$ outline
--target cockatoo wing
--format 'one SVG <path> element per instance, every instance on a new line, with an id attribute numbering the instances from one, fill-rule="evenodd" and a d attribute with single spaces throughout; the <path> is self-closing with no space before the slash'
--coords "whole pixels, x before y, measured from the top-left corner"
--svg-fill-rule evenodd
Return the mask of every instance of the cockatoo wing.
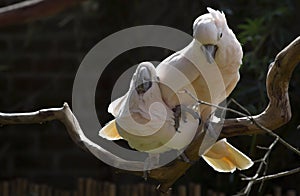
<path id="1" fill-rule="evenodd" d="M 180 150 L 184 148 L 190 144 L 194 138 L 195 134 L 196 136 L 197 129 L 199 125 L 199 119 L 195 118 L 189 113 L 186 113 L 184 114 L 186 118 L 185 120 L 180 119 L 178 131 L 176 132 L 175 133 L 172 137 L 165 145 L 166 146 L 172 149 Z M 173 132 L 174 132 L 174 126 L 172 125 L 170 125 L 169 130 Z"/>
<path id="2" fill-rule="evenodd" d="M 194 88 L 192 86 L 192 82 L 199 77 L 199 72 L 193 63 L 183 56 L 180 51 L 179 51 L 166 59 L 157 66 L 156 71 L 157 69 L 157 74 L 160 79 L 160 88 L 162 93 L 162 97 L 166 104 L 171 108 L 175 107 L 177 105 L 181 104 L 185 104 L 189 105 L 190 103 L 195 101 L 191 97 L 187 96 L 179 101 L 178 98 L 178 92 L 184 89 L 191 89 L 192 94 L 194 92 Z"/>
<path id="3" fill-rule="evenodd" d="M 126 98 L 127 100 L 128 93 L 125 94 L 125 95 L 115 100 L 111 103 L 110 104 L 108 108 L 108 112 L 112 114 L 115 118 L 118 115 L 122 107 L 122 104 L 125 104 Z"/>
<path id="4" fill-rule="evenodd" d="M 119 134 L 117 130 L 115 119 L 109 122 L 100 130 L 99 135 L 100 136 L 108 140 L 116 140 L 123 139 Z"/>
<path id="5" fill-rule="evenodd" d="M 237 169 L 242 170 L 250 168 L 253 164 L 253 163 L 250 158 L 231 145 L 227 142 L 226 138 L 220 140 L 213 145 L 204 155 L 202 155 L 203 159 L 214 169 L 219 172 L 233 172 Z"/>

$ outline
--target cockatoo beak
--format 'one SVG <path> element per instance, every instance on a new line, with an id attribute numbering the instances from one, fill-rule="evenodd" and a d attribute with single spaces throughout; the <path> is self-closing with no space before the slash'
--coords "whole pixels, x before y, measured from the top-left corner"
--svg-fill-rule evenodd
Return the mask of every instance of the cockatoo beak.
<path id="1" fill-rule="evenodd" d="M 203 52 L 204 53 L 207 60 L 209 64 L 212 64 L 213 63 L 215 58 L 216 52 L 218 48 L 216 45 L 209 44 L 205 44 L 207 45 L 204 45 L 201 47 Z"/>
<path id="2" fill-rule="evenodd" d="M 152 86 L 152 78 L 151 71 L 146 67 L 141 67 L 137 74 L 137 78 L 135 82 L 135 89 L 139 95 L 142 94 L 143 94 L 149 90 Z"/>

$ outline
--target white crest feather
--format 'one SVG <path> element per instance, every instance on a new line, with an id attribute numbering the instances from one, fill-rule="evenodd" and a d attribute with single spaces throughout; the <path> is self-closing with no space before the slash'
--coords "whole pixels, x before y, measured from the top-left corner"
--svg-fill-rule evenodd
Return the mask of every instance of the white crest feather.
<path id="1" fill-rule="evenodd" d="M 226 18 L 224 12 L 221 12 L 217 10 L 211 9 L 213 8 L 208 7 L 207 9 L 208 11 L 214 19 L 216 23 L 216 24 L 221 25 L 227 25 L 227 23 Z"/>

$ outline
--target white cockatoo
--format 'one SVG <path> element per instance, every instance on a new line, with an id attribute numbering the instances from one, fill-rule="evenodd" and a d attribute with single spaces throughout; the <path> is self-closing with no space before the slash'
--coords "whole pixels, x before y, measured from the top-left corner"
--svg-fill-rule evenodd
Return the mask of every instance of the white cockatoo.
<path id="1" fill-rule="evenodd" d="M 242 62 L 242 58 L 243 54 L 241 46 L 233 32 L 228 26 L 224 13 L 208 8 L 209 13 L 202 15 L 195 20 L 193 26 L 193 39 L 190 44 L 182 50 L 177 52 L 170 56 L 160 63 L 156 69 L 160 82 L 161 93 L 164 101 L 171 109 L 179 105 L 189 105 L 194 104 L 195 100 L 193 97 L 216 105 L 225 100 L 235 87 L 239 79 L 239 68 Z M 205 136 L 203 141 L 205 148 L 200 148 L 199 155 L 203 157 L 206 162 L 216 170 L 222 172 L 233 172 L 236 168 L 241 169 L 246 169 L 252 166 L 253 162 L 245 155 L 232 146 L 224 139 L 217 142 L 213 145 L 210 141 L 215 141 L 220 134 L 208 133 Z M 202 122 L 207 122 L 216 108 L 205 105 L 201 105 L 198 109 Z M 181 93 L 188 90 L 192 97 L 187 93 Z M 205 131 L 213 131 L 211 128 Z"/>
<path id="2" fill-rule="evenodd" d="M 124 96 L 116 100 L 110 104 L 108 111 L 114 115 L 115 119 L 111 121 L 104 127 L 100 130 L 99 135 L 106 139 L 113 140 L 126 139 L 131 147 L 143 152 L 148 152 L 150 155 L 164 152 L 173 149 L 180 150 L 187 146 L 193 139 L 196 133 L 200 120 L 194 112 L 195 101 L 190 95 L 181 92 L 187 90 L 193 94 L 197 99 L 216 104 L 218 104 L 228 96 L 234 88 L 239 78 L 239 72 L 238 72 L 242 57 L 242 50 L 240 45 L 232 31 L 228 28 L 224 14 L 209 8 L 209 13 L 203 15 L 196 19 L 193 26 L 194 32 L 193 34 L 194 38 L 190 44 L 182 50 L 172 55 L 159 64 L 156 70 L 151 63 L 141 63 L 138 67 L 132 79 L 129 90 Z M 217 134 L 214 139 L 208 138 L 207 141 L 214 141 L 199 152 L 199 156 L 202 156 L 206 162 L 216 170 L 222 172 L 232 172 L 237 169 L 247 169 L 254 163 L 245 155 L 233 147 L 224 139 L 215 142 L 218 136 Z M 214 111 L 214 108 L 207 106 L 201 106 L 196 110 L 202 121 L 206 122 Z M 184 108 L 179 113 L 179 118 L 177 113 L 177 109 Z M 212 131 L 208 127 L 206 131 Z"/>
<path id="3" fill-rule="evenodd" d="M 193 139 L 199 125 L 199 117 L 196 111 L 187 108 L 183 111 L 183 114 L 177 114 L 175 110 L 173 111 L 163 102 L 159 86 L 159 80 L 154 65 L 149 62 L 144 62 L 139 64 L 132 78 L 128 92 L 123 96 L 112 102 L 109 106 L 108 111 L 116 117 L 100 130 L 99 135 L 105 139 L 112 140 L 125 139 L 131 147 L 139 151 L 149 153 L 149 155 L 145 162 L 144 170 L 147 171 L 155 167 L 159 164 L 159 154 L 171 150 L 178 150 L 178 154 L 181 154 L 181 150 L 185 148 Z M 188 160 L 184 155 L 180 155 L 184 160 Z M 184 112 L 184 111 L 189 110 L 188 112 Z M 147 174 L 145 173 L 145 179 Z"/>
<path id="4" fill-rule="evenodd" d="M 208 8 L 209 13 L 202 15 L 195 20 L 193 26 L 193 39 L 191 43 L 182 50 L 175 53 L 167 58 L 158 65 L 157 69 L 157 73 L 160 78 L 160 86 L 162 93 L 163 99 L 170 108 L 180 104 L 191 104 L 194 100 L 190 96 L 178 93 L 187 88 L 191 93 L 195 94 L 198 99 L 211 103 L 218 104 L 224 100 L 232 91 L 235 87 L 239 79 L 239 68 L 242 62 L 242 58 L 243 54 L 241 46 L 231 29 L 228 27 L 224 13 Z M 206 120 L 211 113 L 206 106 L 200 109 L 202 120 Z"/>
<path id="5" fill-rule="evenodd" d="M 133 148 L 143 152 L 154 153 L 161 153 L 173 149 L 180 150 L 187 146 L 193 139 L 199 124 L 199 117 L 197 116 L 197 112 L 190 109 L 190 111 L 183 114 L 184 118 L 178 118 L 180 127 L 176 127 L 174 110 L 173 111 L 163 102 L 159 86 L 159 80 L 154 65 L 149 62 L 144 62 L 139 64 L 132 78 L 128 92 L 123 96 L 112 102 L 109 106 L 108 110 L 115 118 L 99 131 L 99 135 L 107 139 L 112 140 L 124 139 L 128 141 L 129 145 Z M 184 134 L 187 129 L 190 133 L 188 134 Z"/>

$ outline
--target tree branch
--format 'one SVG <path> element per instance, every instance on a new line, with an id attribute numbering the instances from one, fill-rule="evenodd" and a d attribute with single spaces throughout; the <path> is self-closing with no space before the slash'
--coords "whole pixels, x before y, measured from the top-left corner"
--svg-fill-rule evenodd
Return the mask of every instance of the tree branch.
<path id="1" fill-rule="evenodd" d="M 240 195 L 249 195 L 249 194 L 251 190 L 252 186 L 258 178 L 262 169 L 265 164 L 266 166 L 267 160 L 269 157 L 271 152 L 275 145 L 278 141 L 278 139 L 277 137 L 267 149 L 267 151 L 263 158 L 262 157 L 261 162 L 257 170 L 255 175 L 253 177 L 249 178 L 242 178 L 242 180 L 249 180 L 249 182 L 246 187 L 242 194 Z"/>
<path id="2" fill-rule="evenodd" d="M 104 156 L 110 158 L 109 160 L 110 164 L 116 167 L 123 164 L 131 164 L 137 168 L 144 168 L 144 163 L 136 161 L 128 161 L 114 155 L 105 149 L 99 146 L 87 138 L 84 134 L 76 118 L 66 102 L 61 108 L 56 108 L 44 109 L 34 112 L 9 114 L 5 113 L 0 113 L 0 125 L 23 124 L 34 124 L 32 123 L 42 124 L 42 123 L 54 120 L 58 120 L 64 124 L 70 136 L 75 143 L 83 149 L 90 152 L 99 159 Z"/>
<path id="3" fill-rule="evenodd" d="M 235 195 L 236 196 L 240 196 L 249 195 L 251 190 L 252 186 L 253 185 L 257 183 L 264 182 L 268 180 L 274 179 L 278 178 L 295 174 L 300 172 L 300 167 L 288 171 L 280 172 L 275 174 L 265 175 L 261 177 L 258 177 L 258 175 L 253 176 L 255 177 L 249 178 L 242 178 L 242 180 L 249 180 L 249 181 L 246 188 L 241 192 Z"/>
<path id="4" fill-rule="evenodd" d="M 254 183 L 258 183 L 262 181 L 265 181 L 273 179 L 282 177 L 298 173 L 300 172 L 300 167 L 298 168 L 296 168 L 291 170 L 278 173 L 274 174 L 266 175 L 268 176 L 263 176 L 254 180 Z"/>
<path id="5" fill-rule="evenodd" d="M 262 134 L 269 130 L 273 130 L 287 123 L 291 117 L 291 113 L 288 95 L 288 87 L 291 75 L 294 69 L 300 60 L 300 37 L 298 37 L 277 55 L 275 61 L 271 65 L 268 72 L 266 84 L 269 101 L 267 108 L 260 114 L 252 117 L 244 117 L 232 119 L 226 119 L 220 137 L 230 137 L 240 135 Z M 80 127 L 79 123 L 67 104 L 64 104 L 64 107 L 60 108 L 45 109 L 37 112 L 14 114 L 8 114 L 0 113 L 0 124 L 4 125 L 13 124 L 17 124 L 40 123 L 57 119 L 65 125 L 69 134 L 75 143 L 84 149 L 88 150 L 98 158 L 105 156 L 111 157 L 111 160 L 114 166 L 131 163 L 138 168 L 143 168 L 144 163 L 135 161 L 128 161 L 116 156 L 94 143 L 86 137 Z M 174 182 L 186 172 L 192 164 L 176 159 L 170 165 L 155 169 L 150 172 L 149 177 L 160 182 L 158 189 L 162 192 L 167 192 Z M 203 134 L 199 134 L 185 150 L 185 155 L 192 161 L 199 160 L 198 151 L 203 139 Z M 143 172 L 136 172 L 126 171 L 136 175 L 143 176 Z M 201 126 L 198 130 L 202 130 Z M 262 127 L 268 128 L 265 130 Z"/>
<path id="6" fill-rule="evenodd" d="M 290 105 L 288 95 L 288 87 L 292 72 L 293 72 L 296 66 L 300 61 L 300 37 L 298 37 L 277 55 L 274 62 L 270 65 L 267 77 L 266 85 L 269 101 L 267 108 L 260 114 L 252 117 L 244 117 L 232 119 L 226 119 L 223 126 L 220 137 L 230 137 L 240 135 L 263 134 L 267 131 L 261 128 L 265 127 L 269 130 L 273 130 L 283 125 L 289 121 L 291 117 Z M 157 180 L 161 183 L 158 188 L 162 192 L 167 192 L 174 182 L 184 174 L 188 170 L 191 165 L 178 160 L 174 160 L 172 166 L 159 168 L 161 170 L 152 170 L 149 176 L 150 177 Z M 202 142 L 203 134 L 201 134 L 193 140 L 193 142 L 189 145 L 185 151 L 186 156 L 192 161 L 195 161 L 199 159 L 198 154 L 198 150 Z M 203 129 L 199 126 L 199 130 Z"/>
<path id="7" fill-rule="evenodd" d="M 260 114 L 253 117 L 254 121 L 267 128 L 272 130 L 276 129 L 285 124 L 290 120 L 291 116 L 291 111 L 288 94 L 288 88 L 290 79 L 293 72 L 296 66 L 300 60 L 300 37 L 298 37 L 279 53 L 276 57 L 274 62 L 270 64 L 269 69 L 267 76 L 266 82 L 267 94 L 269 99 L 269 103 L 266 109 Z M 230 137 L 240 135 L 262 134 L 266 132 L 254 124 L 253 124 L 249 118 L 241 117 L 243 118 L 227 119 L 225 120 L 223 129 L 222 130 L 221 137 Z"/>
<path id="8" fill-rule="evenodd" d="M 0 8 L 0 27 L 5 27 L 3 26 L 19 24 L 50 16 L 54 15 L 66 9 L 82 2 L 86 0 L 27 0 L 25 1 L 8 6 Z"/>

